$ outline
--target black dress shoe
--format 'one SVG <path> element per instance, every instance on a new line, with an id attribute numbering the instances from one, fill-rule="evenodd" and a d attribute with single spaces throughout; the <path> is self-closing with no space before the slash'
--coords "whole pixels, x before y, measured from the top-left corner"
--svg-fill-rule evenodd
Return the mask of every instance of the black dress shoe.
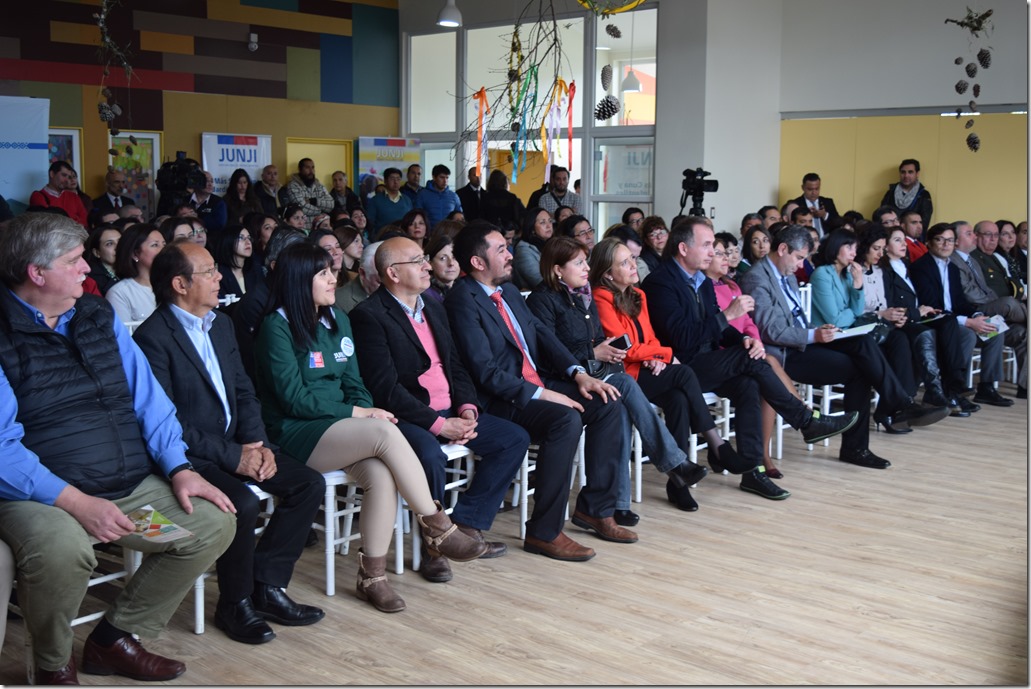
<path id="1" fill-rule="evenodd" d="M 630 510 L 622 510 L 616 509 L 612 517 L 619 526 L 634 526 L 638 524 L 640 519 L 639 515 Z"/>
<path id="2" fill-rule="evenodd" d="M 804 441 L 808 444 L 814 444 L 849 430 L 857 421 L 859 414 L 855 411 L 833 416 L 823 415 L 817 411 L 813 411 L 810 419 L 801 429 Z"/>
<path id="3" fill-rule="evenodd" d="M 264 620 L 257 614 L 249 597 L 237 603 L 230 603 L 219 599 L 214 617 L 215 625 L 235 641 L 250 644 L 261 644 L 273 640 L 276 635 Z"/>
<path id="4" fill-rule="evenodd" d="M 1002 397 L 995 388 L 990 385 L 978 386 L 976 395 L 974 397 L 974 402 L 982 404 L 986 404 L 994 406 L 1007 407 L 1014 405 L 1014 400 Z"/>
<path id="5" fill-rule="evenodd" d="M 885 469 L 892 465 L 888 460 L 879 457 L 867 449 L 857 450 L 847 450 L 843 448 L 839 454 L 839 460 L 845 462 L 868 468 Z"/>
<path id="6" fill-rule="evenodd" d="M 922 399 L 922 403 L 926 406 L 939 407 L 937 406 L 954 407 L 956 406 L 953 400 L 949 399 L 943 392 L 935 390 L 926 390 Z"/>
<path id="7" fill-rule="evenodd" d="M 891 415 L 880 414 L 875 412 L 873 417 L 878 426 L 882 428 L 886 434 L 904 434 L 912 432 L 912 429 L 904 425 L 897 423 Z"/>
<path id="8" fill-rule="evenodd" d="M 733 474 L 742 474 L 755 468 L 755 462 L 747 460 L 739 455 L 733 448 L 728 441 L 718 447 L 716 451 L 710 446 L 707 451 L 707 460 L 713 471 L 720 473 L 726 470 Z M 689 463 L 685 462 L 685 464 L 679 466 L 684 466 Z"/>
<path id="9" fill-rule="evenodd" d="M 265 620 L 288 626 L 304 626 L 316 623 L 325 616 L 324 611 L 316 607 L 297 603 L 288 597 L 283 589 L 266 584 L 256 582 L 251 598 L 254 609 L 258 616 Z"/>
<path id="10" fill-rule="evenodd" d="M 1017 399 L 1024 399 L 1024 400 L 1028 399 L 1028 392 L 1026 387 L 1020 386 L 1018 384 L 1016 395 Z"/>
<path id="11" fill-rule="evenodd" d="M 743 475 L 739 486 L 741 490 L 754 493 L 771 500 L 782 500 L 791 496 L 790 492 L 781 488 L 772 482 L 765 472 L 765 467 L 760 465 L 750 472 Z"/>
<path id="12" fill-rule="evenodd" d="M 704 466 L 690 461 L 686 461 L 666 473 L 671 478 L 677 482 L 681 482 L 687 485 L 694 485 L 707 476 L 709 470 Z"/>
<path id="13" fill-rule="evenodd" d="M 667 498 L 679 509 L 683 511 L 693 512 L 698 510 L 698 505 L 691 495 L 689 485 L 684 485 L 678 488 L 673 480 L 669 479 L 666 485 Z"/>
<path id="14" fill-rule="evenodd" d="M 957 403 L 960 410 L 968 413 L 968 415 L 976 412 L 981 409 L 980 405 L 974 403 L 964 397 L 958 396 L 954 398 Z"/>
<path id="15" fill-rule="evenodd" d="M 949 415 L 949 408 L 944 406 L 938 407 L 925 407 L 911 401 L 909 405 L 893 413 L 891 416 L 894 422 L 898 424 L 903 424 L 913 427 L 927 426 L 938 422 L 945 418 Z"/>

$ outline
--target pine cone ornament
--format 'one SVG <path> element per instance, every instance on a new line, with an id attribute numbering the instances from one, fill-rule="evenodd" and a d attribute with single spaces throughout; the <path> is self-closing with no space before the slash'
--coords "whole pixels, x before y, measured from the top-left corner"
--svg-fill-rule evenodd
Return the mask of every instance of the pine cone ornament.
<path id="1" fill-rule="evenodd" d="M 956 65 L 962 65 L 964 61 L 964 57 L 959 57 L 955 58 L 954 63 Z"/>
<path id="2" fill-rule="evenodd" d="M 622 37 L 621 30 L 614 24 L 608 24 L 605 28 L 606 33 L 613 38 L 618 39 Z"/>
<path id="3" fill-rule="evenodd" d="M 990 68 L 991 64 L 991 52 L 986 48 L 982 48 L 977 54 L 977 59 L 982 68 L 986 69 Z"/>
<path id="4" fill-rule="evenodd" d="M 606 65 L 602 67 L 601 74 L 601 82 L 603 90 L 608 91 L 611 87 L 613 71 L 611 65 Z"/>
<path id="5" fill-rule="evenodd" d="M 976 101 L 972 100 L 967 103 L 969 104 L 968 105 L 969 111 L 974 112 L 978 110 Z"/>
<path id="6" fill-rule="evenodd" d="M 979 84 L 974 84 L 973 87 L 972 92 L 974 97 L 977 98 L 981 95 L 980 94 L 981 88 Z"/>
<path id="7" fill-rule="evenodd" d="M 98 103 L 98 111 L 101 122 L 110 122 L 114 120 L 116 116 L 115 112 L 112 109 L 107 103 Z"/>
<path id="8" fill-rule="evenodd" d="M 968 90 L 969 84 L 967 81 L 960 79 L 955 85 L 955 89 L 958 94 L 963 94 Z"/>
<path id="9" fill-rule="evenodd" d="M 120 155 L 120 153 L 118 149 L 112 147 L 112 148 L 108 149 L 108 153 L 111 155 L 116 157 Z"/>
<path id="10" fill-rule="evenodd" d="M 594 112 L 595 119 L 601 121 L 609 119 L 618 113 L 621 106 L 619 100 L 612 95 L 608 95 L 601 100 L 597 105 Z"/>
<path id="11" fill-rule="evenodd" d="M 969 119 L 965 124 L 965 129 L 970 129 L 974 125 L 974 121 L 973 119 Z"/>
<path id="12" fill-rule="evenodd" d="M 970 133 L 966 139 L 966 143 L 968 147 L 971 151 L 976 152 L 979 150 L 981 142 L 979 136 L 975 133 Z"/>
<path id="13" fill-rule="evenodd" d="M 976 77 L 978 72 L 978 68 L 975 63 L 971 62 L 965 66 L 965 70 L 968 77 L 972 78 Z"/>

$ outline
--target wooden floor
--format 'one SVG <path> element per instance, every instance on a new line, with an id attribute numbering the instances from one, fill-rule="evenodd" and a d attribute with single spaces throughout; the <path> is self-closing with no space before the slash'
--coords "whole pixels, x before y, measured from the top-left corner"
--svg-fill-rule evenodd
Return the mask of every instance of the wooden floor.
<path id="1" fill-rule="evenodd" d="M 665 499 L 663 479 L 647 466 L 639 544 L 607 544 L 569 525 L 568 533 L 599 551 L 588 563 L 561 563 L 521 552 L 516 512 L 500 513 L 491 536 L 510 544 L 506 558 L 455 565 L 456 578 L 448 584 L 430 584 L 411 571 L 390 578 L 410 608 L 397 615 L 382 614 L 354 597 L 355 556 L 338 557 L 338 594 L 325 597 L 321 550 L 306 550 L 289 591 L 294 598 L 326 608 L 326 620 L 307 628 L 276 627 L 278 639 L 258 648 L 231 642 L 210 623 L 218 586 L 207 586 L 209 631 L 200 637 L 192 633 L 192 593 L 151 649 L 187 662 L 188 673 L 172 684 L 319 685 L 347 684 L 906 684 L 1028 684 L 1028 406 L 1023 400 L 1011 409 L 986 408 L 969 419 L 951 419 L 904 436 L 872 435 L 871 449 L 894 462 L 887 472 L 860 468 L 836 461 L 838 441 L 807 454 L 797 433 L 788 433 L 781 485 L 794 493 L 789 500 L 774 503 L 740 491 L 733 476 L 708 476 L 695 492 L 702 509 L 692 514 L 677 512 Z M 24 683 L 23 625 L 10 621 L 0 664 L 0 683 Z M 134 684 L 130 680 L 79 675 L 88 684 Z M 76 638 L 77 656 L 88 629 L 80 626 Z"/>

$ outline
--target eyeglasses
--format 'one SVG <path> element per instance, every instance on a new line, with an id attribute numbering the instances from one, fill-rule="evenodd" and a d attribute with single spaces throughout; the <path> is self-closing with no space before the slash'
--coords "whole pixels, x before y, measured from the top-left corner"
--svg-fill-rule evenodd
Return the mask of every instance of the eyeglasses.
<path id="1" fill-rule="evenodd" d="M 237 241 L 242 242 L 250 242 L 252 241 L 252 237 L 248 235 L 240 235 L 237 239 Z"/>
<path id="2" fill-rule="evenodd" d="M 647 237 L 651 239 L 657 239 L 667 235 L 669 231 L 665 228 L 659 228 L 652 231 L 648 233 Z"/>
<path id="3" fill-rule="evenodd" d="M 728 253 L 723 251 L 715 251 L 714 253 L 714 257 L 720 259 L 728 257 Z"/>
<path id="4" fill-rule="evenodd" d="M 940 244 L 949 245 L 955 244 L 955 238 L 949 238 L 941 236 L 936 236 L 932 241 Z"/>
<path id="5" fill-rule="evenodd" d="M 417 259 L 409 261 L 391 263 L 388 267 L 399 265 L 407 265 L 412 264 L 420 266 L 427 264 L 430 260 L 427 256 L 423 255 Z"/>
<path id="6" fill-rule="evenodd" d="M 206 235 L 207 231 L 204 227 L 198 229 L 196 228 L 191 229 L 191 233 L 190 236 L 193 237 L 198 236 L 203 234 Z"/>
<path id="7" fill-rule="evenodd" d="M 204 276 L 208 278 L 213 278 L 217 271 L 217 267 L 212 267 L 211 269 L 203 271 L 194 271 L 191 276 Z"/>
<path id="8" fill-rule="evenodd" d="M 588 228 L 574 233 L 574 238 L 582 238 L 593 235 L 595 231 L 593 228 Z"/>

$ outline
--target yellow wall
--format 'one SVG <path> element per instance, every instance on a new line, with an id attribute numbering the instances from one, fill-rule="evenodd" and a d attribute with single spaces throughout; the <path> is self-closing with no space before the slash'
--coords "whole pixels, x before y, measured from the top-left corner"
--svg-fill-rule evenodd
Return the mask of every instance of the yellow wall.
<path id="1" fill-rule="evenodd" d="M 853 208 L 870 217 L 890 184 L 898 181 L 897 165 L 904 158 L 917 158 L 921 164 L 921 182 L 930 190 L 934 204 L 933 222 L 1008 218 L 1016 222 L 1028 218 L 1027 115 L 989 114 L 976 116 L 974 128 L 964 130 L 965 119 L 932 115 L 782 121 L 779 204 L 801 195 L 801 177 L 808 172 L 816 172 L 821 176 L 823 194 L 833 198 L 839 213 Z M 977 132 L 983 145 L 978 153 L 969 151 L 964 141 L 970 131 Z"/>
<path id="2" fill-rule="evenodd" d="M 287 160 L 287 137 L 297 137 L 354 140 L 361 136 L 397 136 L 399 132 L 399 108 L 178 92 L 165 92 L 164 97 L 162 144 L 162 161 L 174 159 L 176 150 L 185 150 L 188 157 L 201 160 L 200 139 L 202 132 L 272 135 L 272 162 L 280 169 L 280 183 L 285 184 L 297 168 L 297 160 Z M 89 172 L 81 181 L 84 190 L 94 197 L 104 191 L 103 175 L 108 159 L 106 126 L 96 116 L 96 87 L 83 86 L 83 136 L 84 158 L 89 161 L 105 161 L 103 166 L 89 164 Z M 332 172 L 340 166 L 322 170 L 316 166 L 317 177 L 330 189 Z M 349 160 L 346 170 L 353 165 Z"/>

